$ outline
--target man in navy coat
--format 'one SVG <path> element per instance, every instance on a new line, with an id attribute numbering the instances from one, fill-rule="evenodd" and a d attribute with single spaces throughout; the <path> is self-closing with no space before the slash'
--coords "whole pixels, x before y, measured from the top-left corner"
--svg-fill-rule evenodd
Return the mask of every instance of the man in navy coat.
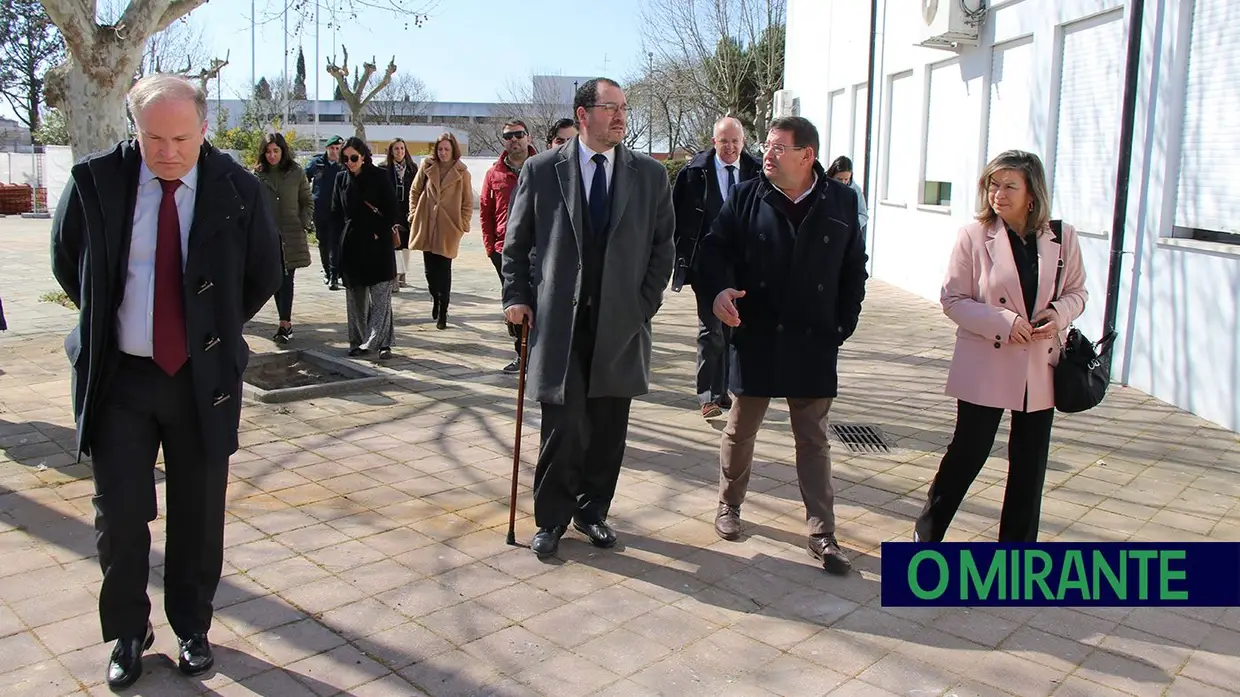
<path id="1" fill-rule="evenodd" d="M 838 349 L 856 330 L 865 292 L 867 258 L 859 229 L 856 195 L 846 186 L 827 177 L 817 158 L 820 140 L 814 125 L 800 116 L 773 120 L 763 145 L 763 176 L 737 185 L 700 247 L 699 284 L 714 297 L 713 312 L 730 330 L 730 387 L 735 397 L 722 438 L 719 504 L 715 528 L 722 538 L 735 541 L 741 533 L 740 509 L 749 480 L 756 437 L 771 398 L 787 398 L 796 447 L 796 467 L 810 534 L 806 548 L 830 573 L 845 574 L 851 568 L 836 539 L 827 425 L 830 406 L 837 393 Z"/>
<path id="2" fill-rule="evenodd" d="M 155 463 L 161 447 L 164 455 L 167 531 L 164 565 L 165 612 L 178 640 L 178 666 L 187 676 L 205 673 L 214 663 L 207 636 L 222 568 L 224 513 L 229 457 L 237 449 L 242 377 L 249 355 L 241 330 L 283 283 L 279 235 L 257 179 L 224 153 L 205 143 L 206 101 L 201 88 L 178 76 L 155 74 L 137 81 L 127 97 L 138 137 L 76 164 L 52 225 L 52 267 L 59 284 L 80 311 L 79 324 L 64 341 L 72 373 L 79 456 L 90 455 L 95 487 L 97 545 L 103 577 L 99 608 L 104 641 L 115 641 L 106 680 L 113 689 L 130 685 L 142 674 L 141 654 L 153 644 L 147 586 L 151 537 L 148 524 L 156 518 Z"/>

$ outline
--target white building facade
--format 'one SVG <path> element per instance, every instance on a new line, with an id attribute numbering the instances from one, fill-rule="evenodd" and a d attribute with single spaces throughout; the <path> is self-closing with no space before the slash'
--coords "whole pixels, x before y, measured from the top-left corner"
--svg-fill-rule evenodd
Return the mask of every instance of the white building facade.
<path id="1" fill-rule="evenodd" d="M 970 222 L 978 202 L 977 179 L 987 160 L 1005 149 L 1037 152 L 1046 166 L 1053 199 L 1052 214 L 1080 230 L 1091 300 L 1078 326 L 1096 340 L 1103 330 L 1111 252 L 1129 32 L 1134 3 L 1117 0 L 878 0 L 869 173 L 864 166 L 870 36 L 870 3 L 863 0 L 788 0 L 785 99 L 820 129 L 823 166 L 839 155 L 849 155 L 870 186 L 868 242 L 873 276 L 936 302 L 957 229 Z M 1240 87 L 1240 3 L 1235 0 L 1148 0 L 1142 12 L 1130 174 L 1119 270 L 1113 379 L 1240 432 Z M 949 50 L 920 46 L 930 35 L 924 8 L 957 4 L 966 11 L 986 5 L 975 44 Z"/>

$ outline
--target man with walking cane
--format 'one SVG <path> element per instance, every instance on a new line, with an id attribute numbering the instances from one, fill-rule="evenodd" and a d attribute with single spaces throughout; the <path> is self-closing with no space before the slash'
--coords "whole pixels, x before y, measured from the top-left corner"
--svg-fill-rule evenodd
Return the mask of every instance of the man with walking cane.
<path id="1" fill-rule="evenodd" d="M 529 324 L 529 389 L 542 408 L 541 445 L 534 477 L 535 534 L 530 548 L 542 558 L 555 554 L 569 521 L 597 547 L 612 547 L 617 537 L 606 521 L 621 467 L 632 398 L 647 393 L 652 349 L 651 320 L 659 308 L 674 262 L 674 215 L 666 169 L 656 161 L 623 145 L 628 107 L 623 90 L 612 80 L 597 78 L 583 83 L 574 96 L 574 115 L 581 134 L 569 143 L 530 158 L 521 171 L 510 211 L 502 264 L 504 316 L 513 325 Z M 531 251 L 537 248 L 537 258 L 531 274 Z"/>

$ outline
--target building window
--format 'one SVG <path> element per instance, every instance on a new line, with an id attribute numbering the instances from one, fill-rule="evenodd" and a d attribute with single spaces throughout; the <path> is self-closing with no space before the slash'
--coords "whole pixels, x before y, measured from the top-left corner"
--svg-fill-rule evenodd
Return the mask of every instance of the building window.
<path id="1" fill-rule="evenodd" d="M 960 121 L 968 106 L 968 95 L 965 81 L 961 74 L 958 60 L 954 59 L 945 63 L 931 66 L 929 71 L 925 161 L 922 177 L 923 185 L 919 202 L 926 205 L 951 206 L 951 183 L 965 167 L 964 160 L 965 151 L 962 147 L 958 135 L 962 132 Z"/>
<path id="2" fill-rule="evenodd" d="M 847 103 L 845 90 L 841 89 L 830 93 L 828 100 L 829 107 L 828 121 L 829 139 L 826 152 L 821 154 L 819 159 L 825 163 L 829 163 L 839 156 L 844 155 L 853 156 L 850 152 L 850 121 L 852 117 L 852 111 Z"/>
<path id="3" fill-rule="evenodd" d="M 861 185 L 866 181 L 866 174 L 865 169 L 867 156 L 865 144 L 868 103 L 869 97 L 867 83 L 861 83 L 853 87 L 853 116 L 851 128 L 854 172 L 853 176 L 860 179 Z"/>
<path id="4" fill-rule="evenodd" d="M 1240 65 L 1240 43 L 1235 38 L 1240 29 L 1240 13 L 1236 12 L 1235 0 L 1196 0 L 1193 7 L 1180 151 L 1174 231 L 1177 236 L 1234 244 L 1240 243 L 1240 170 L 1236 155 L 1240 150 L 1240 91 L 1234 87 L 1235 66 Z"/>
<path id="5" fill-rule="evenodd" d="M 914 193 L 918 159 L 920 154 L 918 143 L 918 113 L 915 87 L 911 71 L 888 77 L 887 138 L 887 149 L 885 163 L 883 197 L 885 201 L 895 203 L 906 203 Z"/>
<path id="6" fill-rule="evenodd" d="M 986 159 L 987 163 L 1001 152 L 1014 149 L 1036 152 L 1037 142 L 1031 123 L 1034 66 L 1032 37 L 994 45 L 992 57 Z"/>
<path id="7" fill-rule="evenodd" d="M 1052 215 L 1073 225 L 1079 230 L 1101 234 L 1107 234 L 1113 217 L 1117 156 L 1125 58 L 1125 33 L 1122 9 L 1065 26 L 1062 36 L 1059 99 L 1052 192 Z"/>

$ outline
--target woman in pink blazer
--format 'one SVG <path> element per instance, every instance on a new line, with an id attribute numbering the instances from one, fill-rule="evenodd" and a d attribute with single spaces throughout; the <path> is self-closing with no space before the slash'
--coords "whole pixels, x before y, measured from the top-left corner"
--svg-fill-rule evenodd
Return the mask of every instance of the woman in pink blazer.
<path id="1" fill-rule="evenodd" d="M 960 230 L 940 296 L 944 312 L 959 326 L 945 393 L 958 399 L 956 430 L 928 493 L 928 500 L 915 525 L 916 540 L 941 542 L 963 498 L 989 456 L 1003 411 L 1010 410 L 1009 467 L 998 536 L 1000 542 L 1036 542 L 1054 409 L 1053 369 L 1069 325 L 1083 312 L 1087 299 L 1085 277 L 1077 235 L 1073 227 L 1063 224 L 1060 242 L 1056 242 L 1049 223 L 1050 200 L 1043 167 L 1036 154 L 1007 150 L 988 163 L 978 183 L 978 221 Z M 1055 300 L 1055 277 L 1061 260 L 1063 267 L 1060 293 Z"/>

